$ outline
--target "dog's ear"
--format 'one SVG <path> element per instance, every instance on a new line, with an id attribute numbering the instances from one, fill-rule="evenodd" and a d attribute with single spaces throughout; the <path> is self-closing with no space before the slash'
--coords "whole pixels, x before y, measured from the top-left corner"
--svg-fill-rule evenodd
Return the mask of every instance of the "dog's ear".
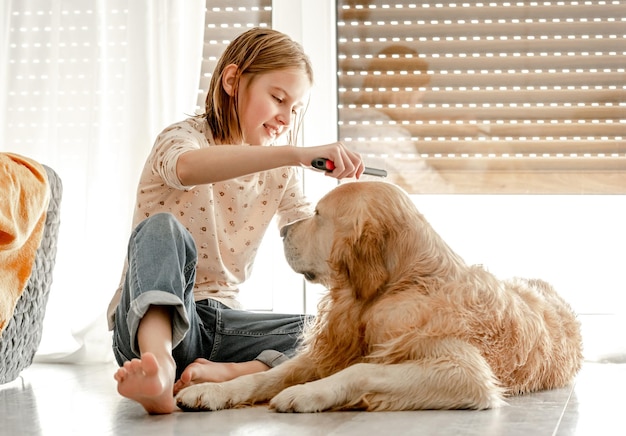
<path id="1" fill-rule="evenodd" d="M 356 299 L 367 300 L 373 297 L 388 280 L 389 274 L 386 266 L 385 255 L 387 242 L 384 229 L 377 228 L 369 221 L 356 226 L 355 233 L 345 238 L 338 239 L 331 258 L 331 264 L 340 278 L 346 282 L 343 286 L 350 286 L 353 290 Z"/>

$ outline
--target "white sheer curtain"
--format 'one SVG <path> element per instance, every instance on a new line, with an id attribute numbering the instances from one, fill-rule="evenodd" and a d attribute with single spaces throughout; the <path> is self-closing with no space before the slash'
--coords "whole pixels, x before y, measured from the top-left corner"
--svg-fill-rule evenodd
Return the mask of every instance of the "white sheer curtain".
<path id="1" fill-rule="evenodd" d="M 118 283 L 128 238 L 136 185 L 143 162 L 158 132 L 167 125 L 194 113 L 201 67 L 205 0 L 9 0 L 1 2 L 0 53 L 0 151 L 11 151 L 31 157 L 53 168 L 61 177 L 64 187 L 57 259 L 38 360 L 88 362 L 113 359 L 104 314 L 109 300 Z"/>

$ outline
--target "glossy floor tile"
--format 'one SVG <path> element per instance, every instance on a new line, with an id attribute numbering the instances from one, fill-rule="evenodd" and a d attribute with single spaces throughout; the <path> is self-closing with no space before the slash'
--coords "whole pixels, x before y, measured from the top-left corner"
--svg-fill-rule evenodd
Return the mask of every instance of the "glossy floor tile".
<path id="1" fill-rule="evenodd" d="M 35 364 L 23 372 L 20 378 L 0 387 L 0 435 L 269 435 L 482 435 L 530 435 L 587 436 L 626 435 L 626 420 L 623 415 L 626 386 L 626 364 L 586 363 L 573 386 L 509 399 L 509 406 L 500 409 L 484 411 L 426 411 L 404 412 L 342 412 L 311 414 L 277 414 L 260 407 L 212 412 L 185 413 L 181 412 L 165 416 L 148 416 L 139 405 L 118 396 L 112 376 L 116 366 L 112 364 L 92 365 Z"/>

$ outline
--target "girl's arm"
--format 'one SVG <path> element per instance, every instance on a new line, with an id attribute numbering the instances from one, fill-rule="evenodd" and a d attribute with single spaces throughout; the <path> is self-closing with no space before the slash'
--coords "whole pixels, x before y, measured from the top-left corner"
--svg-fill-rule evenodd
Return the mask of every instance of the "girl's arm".
<path id="1" fill-rule="evenodd" d="M 186 186 L 214 183 L 258 172 L 285 166 L 299 166 L 310 167 L 313 159 L 318 158 L 326 158 L 333 161 L 336 169 L 326 174 L 337 179 L 354 177 L 359 178 L 363 171 L 364 165 L 359 154 L 349 150 L 340 142 L 330 144 L 311 147 L 279 146 L 217 145 L 186 152 L 178 158 L 176 170 L 180 182 Z"/>

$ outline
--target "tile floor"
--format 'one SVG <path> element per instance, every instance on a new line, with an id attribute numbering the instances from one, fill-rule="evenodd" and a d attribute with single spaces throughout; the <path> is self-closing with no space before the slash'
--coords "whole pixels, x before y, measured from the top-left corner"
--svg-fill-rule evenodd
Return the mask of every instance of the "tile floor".
<path id="1" fill-rule="evenodd" d="M 164 416 L 148 416 L 139 405 L 117 395 L 112 375 L 116 367 L 114 363 L 97 365 L 35 364 L 25 370 L 17 380 L 0 386 L 0 435 L 152 435 L 269 435 L 273 436 L 344 435 L 505 435 L 560 436 L 579 435 L 588 436 L 626 435 L 626 420 L 623 415 L 626 386 L 626 364 L 592 363 L 587 361 L 572 387 L 512 398 L 506 408 L 484 411 L 426 411 L 404 412 L 343 412 L 312 414 L 278 414 L 261 407 L 214 412 L 180 413 Z"/>

